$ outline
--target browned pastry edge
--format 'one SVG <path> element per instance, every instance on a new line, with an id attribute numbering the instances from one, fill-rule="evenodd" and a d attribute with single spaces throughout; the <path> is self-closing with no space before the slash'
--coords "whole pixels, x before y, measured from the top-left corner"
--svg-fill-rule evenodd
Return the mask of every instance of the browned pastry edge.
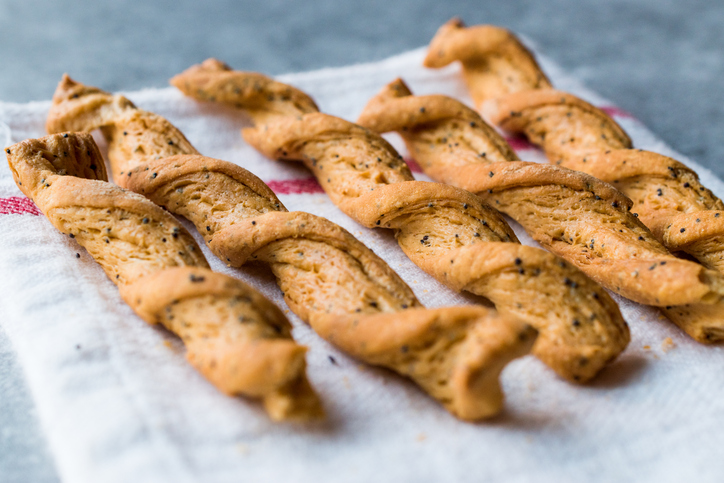
<path id="1" fill-rule="evenodd" d="M 182 74 L 173 77 L 169 82 L 180 90 L 186 95 L 195 97 L 201 100 L 225 104 L 235 107 L 243 107 L 236 104 L 236 99 L 242 96 L 245 100 L 244 108 L 253 112 L 255 116 L 263 116 L 269 119 L 280 116 L 297 115 L 318 111 L 316 104 L 306 93 L 258 73 L 254 73 L 250 75 L 232 70 L 228 65 L 216 59 L 210 58 L 200 64 L 191 67 Z M 188 77 L 193 77 L 193 82 L 188 81 Z M 213 95 L 206 94 L 213 91 Z"/>
<path id="2" fill-rule="evenodd" d="M 531 52 L 508 30 L 490 25 L 481 25 L 466 28 L 460 19 L 454 18 L 441 26 L 432 40 L 424 63 L 426 67 L 439 68 L 458 60 L 464 65 L 463 74 L 476 104 L 479 105 L 487 99 L 494 98 L 506 93 L 527 89 L 550 87 L 550 82 L 540 68 Z"/>
<path id="3" fill-rule="evenodd" d="M 405 311 L 406 319 L 390 313 L 380 314 L 366 318 L 347 316 L 345 329 L 331 316 L 320 317 L 313 324 L 314 329 L 326 339 L 358 358 L 380 365 L 393 368 L 404 375 L 411 375 L 428 360 L 439 357 L 441 366 L 451 366 L 452 374 L 445 387 L 432 377 L 422 378 L 420 384 L 425 390 L 443 403 L 451 413 L 458 415 L 492 415 L 497 413 L 504 399 L 498 380 L 500 373 L 513 356 L 523 356 L 530 351 L 535 340 L 535 329 L 512 318 L 477 306 L 473 307 L 459 307 L 453 317 L 443 309 L 412 309 Z M 452 353 L 442 348 L 457 345 L 457 353 L 463 356 L 455 360 Z M 448 398 L 450 393 L 463 395 L 452 399 Z M 407 350 L 393 350 L 399 347 L 407 347 Z M 484 367 L 484 372 L 474 369 Z"/>
<path id="4" fill-rule="evenodd" d="M 613 119 L 600 109 L 571 94 L 551 89 L 536 89 L 512 93 L 486 102 L 482 109 L 483 115 L 493 124 L 507 131 L 525 134 L 530 141 L 543 147 L 550 161 L 559 165 L 571 158 L 582 157 L 588 154 L 606 150 L 631 148 L 632 143 L 628 135 Z M 572 125 L 571 128 L 561 129 L 566 124 Z"/>
<path id="5" fill-rule="evenodd" d="M 321 415 L 321 405 L 305 376 L 305 348 L 296 344 L 291 337 L 289 323 L 280 311 L 249 286 L 237 280 L 211 271 L 197 244 L 175 218 L 145 198 L 107 183 L 102 156 L 89 134 L 64 133 L 25 141 L 6 148 L 9 164 L 18 187 L 34 201 L 56 228 L 72 237 L 97 260 L 112 281 L 118 285 L 121 296 L 142 319 L 152 324 L 160 323 L 183 340 L 187 348 L 187 358 L 207 379 L 223 392 L 261 398 L 271 419 L 305 419 Z"/>

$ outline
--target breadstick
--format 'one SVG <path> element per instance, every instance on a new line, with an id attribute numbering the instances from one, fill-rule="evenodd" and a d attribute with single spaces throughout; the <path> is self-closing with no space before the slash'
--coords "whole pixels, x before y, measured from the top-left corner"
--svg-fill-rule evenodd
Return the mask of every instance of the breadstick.
<path id="1" fill-rule="evenodd" d="M 488 26 L 466 27 L 458 20 L 454 20 L 442 26 L 431 42 L 425 64 L 429 67 L 441 67 L 459 59 L 462 63 L 464 75 L 474 100 L 491 122 L 508 131 L 525 135 L 532 142 L 542 147 L 552 163 L 587 173 L 613 185 L 634 201 L 633 205 L 641 220 L 669 250 L 686 252 L 708 268 L 724 273 L 724 203 L 700 183 L 697 174 L 680 162 L 653 152 L 632 149 L 631 140 L 625 132 L 608 114 L 573 95 L 552 89 L 549 84 L 519 83 L 505 91 L 485 89 L 490 83 L 505 82 L 505 70 L 528 70 L 531 76 L 544 75 L 531 54 L 516 39 L 509 42 L 519 45 L 528 55 L 510 56 L 505 46 L 496 44 L 484 51 L 479 48 L 479 43 L 489 41 Z M 487 72 L 485 81 L 480 78 L 479 66 L 498 60 L 505 57 L 505 68 Z"/>
<path id="2" fill-rule="evenodd" d="M 487 108 L 492 120 L 508 131 L 523 133 L 534 143 L 542 147 L 551 162 L 591 174 L 612 184 L 633 200 L 635 209 L 657 238 L 671 250 L 687 253 L 709 268 L 724 272 L 724 203 L 702 184 L 695 172 L 674 159 L 649 151 L 631 149 L 631 143 L 615 121 L 602 111 L 569 94 L 561 94 L 556 91 L 524 91 L 492 102 Z"/>
<path id="3" fill-rule="evenodd" d="M 460 19 L 453 18 L 441 27 L 431 42 L 424 63 L 425 67 L 438 68 L 443 67 L 458 59 L 464 65 L 463 74 L 474 100 L 479 106 L 485 99 L 496 98 L 508 93 L 531 89 L 547 88 L 552 85 L 540 68 L 534 56 L 512 33 L 505 29 L 490 25 L 482 25 L 466 28 Z"/>
<path id="4" fill-rule="evenodd" d="M 464 74 L 474 100 L 487 119 L 504 129 L 527 136 L 532 142 L 541 146 L 552 163 L 585 172 L 612 184 L 633 200 L 631 205 L 644 224 L 650 228 L 654 237 L 670 250 L 687 252 L 706 267 L 724 273 L 724 228 L 721 211 L 724 206 L 712 193 L 701 185 L 695 173 L 678 162 L 655 153 L 632 149 L 631 140 L 622 128 L 605 112 L 570 94 L 554 90 L 548 85 L 517 85 L 506 93 L 497 92 L 481 93 L 484 86 L 469 73 Z M 499 58 L 502 52 L 495 54 L 495 48 L 483 53 L 476 47 L 482 32 L 479 27 L 465 28 L 461 21 L 444 24 L 431 42 L 425 64 L 429 67 L 439 67 L 460 59 L 465 72 L 485 63 L 487 58 Z M 696 339 L 702 342 L 720 340 L 724 335 L 719 327 L 721 311 L 716 304 L 705 307 L 699 304 L 676 308 L 667 305 L 664 310 L 668 316 Z M 508 69 L 531 68 L 531 63 L 507 56 Z M 441 61 L 434 60 L 440 50 L 444 51 L 449 47 L 455 51 Z M 489 76 L 502 78 L 499 72 L 489 72 Z"/>
<path id="5" fill-rule="evenodd" d="M 339 118 L 316 112 L 310 100 L 303 109 L 281 109 L 284 98 L 265 91 L 265 86 L 279 84 L 258 74 L 234 71 L 219 61 L 211 59 L 173 78 L 171 83 L 194 98 L 219 102 L 240 108 L 250 105 L 255 127 L 243 130 L 244 138 L 269 158 L 301 161 L 313 171 L 332 200 L 346 213 L 365 226 L 395 229 L 398 242 L 410 259 L 444 284 L 456 290 L 466 290 L 489 298 L 501 312 L 512 314 L 536 327 L 540 333 L 533 352 L 560 375 L 570 380 L 585 381 L 593 377 L 625 348 L 629 340 L 628 328 L 611 298 L 574 267 L 539 249 L 519 244 L 513 232 L 500 215 L 467 191 L 435 183 L 416 182 L 402 159 L 387 142 L 373 132 Z M 300 98 L 307 95 L 287 85 L 286 98 Z M 268 111 L 262 106 L 269 102 Z"/>
<path id="6" fill-rule="evenodd" d="M 443 95 L 414 96 L 402 80 L 398 79 L 383 88 L 367 105 L 357 122 L 380 133 L 394 131 L 402 136 L 411 155 L 433 179 L 466 189 L 477 194 L 520 223 L 530 235 L 545 247 L 574 264 L 602 285 L 636 302 L 664 307 L 707 302 L 720 296 L 723 283 L 718 275 L 692 262 L 678 259 L 668 252 L 630 211 L 631 201 L 610 186 L 586 174 L 556 166 L 520 161 L 501 136 L 476 113 L 458 101 Z M 675 312 L 674 321 L 697 339 L 724 327 L 724 320 L 684 319 Z"/>
<path id="7" fill-rule="evenodd" d="M 389 368 L 412 379 L 459 418 L 473 420 L 493 416 L 503 405 L 498 376 L 506 363 L 529 352 L 535 340 L 535 330 L 509 316 L 500 315 L 484 307 L 458 307 L 429 310 L 423 309 L 408 286 L 378 257 L 337 224 L 306 213 L 289 212 L 262 181 L 234 164 L 201 156 L 176 128 L 160 116 L 136 108 L 127 99 L 78 84 L 65 77 L 58 87 L 48 121 L 49 131 L 71 127 L 88 131 L 101 127 L 109 143 L 109 155 L 117 181 L 194 222 L 215 254 L 235 268 L 251 261 L 269 264 L 290 308 L 328 341 L 364 361 Z"/>
<path id="8" fill-rule="evenodd" d="M 261 398 L 272 420 L 305 419 L 321 415 L 321 406 L 305 375 L 305 348 L 295 343 L 290 335 L 290 325 L 280 310 L 248 285 L 225 275 L 212 272 L 195 241 L 174 217 L 143 197 L 108 183 L 102 157 L 91 135 L 68 133 L 27 140 L 5 149 L 14 179 L 21 191 L 33 201 L 57 229 L 73 238 L 90 253 L 119 288 L 121 296 L 141 318 L 150 324 L 161 324 L 185 341 L 188 361 L 223 393 Z"/>

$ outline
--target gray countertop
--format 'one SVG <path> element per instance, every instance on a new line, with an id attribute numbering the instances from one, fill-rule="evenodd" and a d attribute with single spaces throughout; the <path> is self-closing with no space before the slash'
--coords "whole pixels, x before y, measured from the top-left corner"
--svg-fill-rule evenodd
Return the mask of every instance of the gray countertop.
<path id="1" fill-rule="evenodd" d="M 211 55 L 224 60 L 236 68 L 274 74 L 377 60 L 427 43 L 440 24 L 457 14 L 469 24 L 490 23 L 505 26 L 532 39 L 542 51 L 620 107 L 632 113 L 672 147 L 724 177 L 724 144 L 717 142 L 724 133 L 724 28 L 724 3 L 719 0 L 617 0 L 589 2 L 578 0 L 445 1 L 419 0 L 353 2 L 327 1 L 310 2 L 170 1 L 89 1 L 62 2 L 47 0 L 0 0 L 0 101 L 20 102 L 49 99 L 63 71 L 86 83 L 111 91 L 165 86 L 171 76 Z M 0 325 L 0 481 L 57 481 L 57 476 L 15 354 Z"/>

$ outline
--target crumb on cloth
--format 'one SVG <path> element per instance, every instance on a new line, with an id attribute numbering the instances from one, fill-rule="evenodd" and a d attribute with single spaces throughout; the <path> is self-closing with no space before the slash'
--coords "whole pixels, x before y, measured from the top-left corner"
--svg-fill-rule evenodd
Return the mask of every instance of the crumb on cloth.
<path id="1" fill-rule="evenodd" d="M 671 350 L 677 346 L 669 336 L 662 341 L 661 348 L 664 352 L 667 352 Z"/>

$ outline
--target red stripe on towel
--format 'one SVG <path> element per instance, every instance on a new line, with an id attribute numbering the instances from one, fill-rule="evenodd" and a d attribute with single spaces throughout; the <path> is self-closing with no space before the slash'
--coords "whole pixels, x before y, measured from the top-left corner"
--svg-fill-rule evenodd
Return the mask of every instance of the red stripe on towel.
<path id="1" fill-rule="evenodd" d="M 316 179 L 316 178 L 311 177 L 309 178 L 274 181 L 269 181 L 265 183 L 277 194 L 313 194 L 324 193 L 324 191 Z"/>
<path id="2" fill-rule="evenodd" d="M 624 110 L 614 106 L 603 106 L 599 108 L 610 116 L 613 117 L 627 118 L 634 119 L 634 116 L 628 112 Z"/>
<path id="3" fill-rule="evenodd" d="M 509 136 L 504 138 L 514 151 L 525 150 L 537 149 L 537 147 L 531 143 L 525 138 L 517 136 Z"/>
<path id="4" fill-rule="evenodd" d="M 416 173 L 422 173 L 423 171 L 421 167 L 419 165 L 414 159 L 410 158 L 405 158 L 404 160 L 408 166 L 411 172 Z"/>
<path id="5" fill-rule="evenodd" d="M 0 198 L 0 214 L 28 214 L 38 216 L 43 214 L 32 201 L 26 197 L 9 197 L 7 198 Z"/>

